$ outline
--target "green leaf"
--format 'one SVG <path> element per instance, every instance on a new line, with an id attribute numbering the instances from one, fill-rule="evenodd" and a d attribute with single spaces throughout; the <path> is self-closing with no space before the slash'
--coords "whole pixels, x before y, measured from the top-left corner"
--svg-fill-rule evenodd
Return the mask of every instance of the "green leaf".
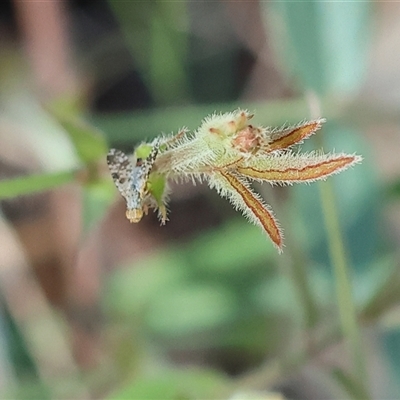
<path id="1" fill-rule="evenodd" d="M 226 378 L 211 370 L 190 369 L 184 370 L 173 370 L 165 371 L 164 373 L 154 377 L 146 377 L 140 378 L 110 396 L 109 399 L 116 400 L 120 399 L 123 400 L 129 399 L 152 400 L 156 399 L 171 400 L 211 399 L 216 398 L 221 398 L 220 393 L 226 390 L 228 382 Z"/>
<path id="2" fill-rule="evenodd" d="M 46 173 L 19 177 L 0 181 L 0 199 L 5 199 L 20 196 L 52 189 L 75 180 L 76 178 L 76 170 L 61 172 L 53 173 Z"/>

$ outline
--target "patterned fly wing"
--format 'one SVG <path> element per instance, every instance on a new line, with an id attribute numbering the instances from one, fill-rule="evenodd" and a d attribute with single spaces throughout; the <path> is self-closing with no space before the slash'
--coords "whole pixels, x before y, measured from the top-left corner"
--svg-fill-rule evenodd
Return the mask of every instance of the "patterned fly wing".
<path id="1" fill-rule="evenodd" d="M 148 181 L 149 176 L 152 169 L 159 150 L 159 140 L 157 139 L 152 143 L 149 155 L 144 159 L 138 158 L 132 172 L 132 186 L 133 190 L 139 193 L 142 201 L 145 197 L 147 195 L 146 190 L 146 185 Z"/>
<path id="2" fill-rule="evenodd" d="M 146 186 L 151 170 L 153 166 L 159 150 L 159 142 L 157 139 L 153 144 L 149 155 L 143 160 L 138 158 L 134 166 L 126 154 L 121 151 L 112 148 L 107 155 L 107 161 L 112 177 L 117 188 L 126 201 L 127 207 L 126 215 L 130 222 L 136 223 L 140 221 L 143 215 L 143 209 L 145 212 L 149 206 L 144 203 L 150 199 L 146 190 Z"/>
<path id="3" fill-rule="evenodd" d="M 133 186 L 133 175 L 134 167 L 126 154 L 119 150 L 115 149 L 111 149 L 107 156 L 107 163 L 113 180 L 118 190 L 121 194 L 127 201 L 131 194 Z"/>
<path id="4" fill-rule="evenodd" d="M 126 216 L 130 222 L 136 223 L 140 221 L 143 215 L 142 196 L 140 190 L 138 190 L 137 172 L 141 167 L 134 166 L 126 154 L 119 150 L 111 149 L 107 156 L 107 161 L 111 174 L 113 180 L 117 188 L 126 201 Z M 143 184 L 139 185 L 143 187 Z"/>

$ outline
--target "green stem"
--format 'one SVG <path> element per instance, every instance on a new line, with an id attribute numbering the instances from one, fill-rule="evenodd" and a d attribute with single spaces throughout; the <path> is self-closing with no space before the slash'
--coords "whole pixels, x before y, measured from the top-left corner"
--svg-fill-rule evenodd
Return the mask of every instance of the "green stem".
<path id="1" fill-rule="evenodd" d="M 285 233 L 286 248 L 283 254 L 279 256 L 278 262 L 282 267 L 283 270 L 287 271 L 290 279 L 302 306 L 302 310 L 304 314 L 304 322 L 306 330 L 314 327 L 318 320 L 319 316 L 319 312 L 317 304 L 315 300 L 309 277 L 307 265 L 302 251 L 298 248 L 295 240 L 291 240 L 291 233 L 287 229 Z M 288 224 L 282 224 L 285 226 L 291 226 Z M 285 218 L 281 216 L 281 220 L 284 220 Z"/>
<path id="2" fill-rule="evenodd" d="M 336 293 L 340 317 L 341 327 L 344 338 L 348 340 L 348 344 L 352 357 L 352 361 L 360 383 L 366 386 L 367 378 L 364 356 L 362 348 L 362 342 L 353 299 L 350 279 L 350 275 L 341 233 L 339 223 L 338 215 L 334 199 L 333 188 L 331 182 L 323 182 L 319 185 L 320 189 L 320 194 L 328 240 L 329 250 L 335 278 Z"/>
<path id="3" fill-rule="evenodd" d="M 47 172 L 38 174 L 28 175 L 2 180 L 0 182 L 0 199 L 6 199 L 24 195 L 28 195 L 35 193 L 53 189 L 62 185 L 72 182 L 76 179 L 78 171 L 74 170 L 50 173 Z"/>

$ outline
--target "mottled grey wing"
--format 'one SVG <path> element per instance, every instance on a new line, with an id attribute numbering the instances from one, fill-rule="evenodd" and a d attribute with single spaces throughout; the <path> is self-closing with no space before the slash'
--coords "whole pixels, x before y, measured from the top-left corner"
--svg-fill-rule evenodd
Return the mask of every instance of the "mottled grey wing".
<path id="1" fill-rule="evenodd" d="M 111 149 L 107 156 L 107 163 L 113 180 L 117 188 L 121 194 L 126 200 L 130 197 L 132 193 L 133 179 L 133 173 L 134 167 L 126 154 L 119 150 L 115 149 Z"/>
<path id="2" fill-rule="evenodd" d="M 152 142 L 152 148 L 150 153 L 144 162 L 143 167 L 144 174 L 146 175 L 146 179 L 147 179 L 155 162 L 157 156 L 159 152 L 160 144 L 160 140 L 161 139 L 157 138 Z"/>

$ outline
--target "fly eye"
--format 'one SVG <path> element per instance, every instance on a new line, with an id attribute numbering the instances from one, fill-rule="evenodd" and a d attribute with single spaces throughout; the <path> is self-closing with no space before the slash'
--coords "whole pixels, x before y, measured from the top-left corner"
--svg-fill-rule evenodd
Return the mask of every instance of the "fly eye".
<path id="1" fill-rule="evenodd" d="M 143 165 L 143 160 L 142 158 L 138 158 L 136 161 L 136 166 L 139 167 Z"/>

